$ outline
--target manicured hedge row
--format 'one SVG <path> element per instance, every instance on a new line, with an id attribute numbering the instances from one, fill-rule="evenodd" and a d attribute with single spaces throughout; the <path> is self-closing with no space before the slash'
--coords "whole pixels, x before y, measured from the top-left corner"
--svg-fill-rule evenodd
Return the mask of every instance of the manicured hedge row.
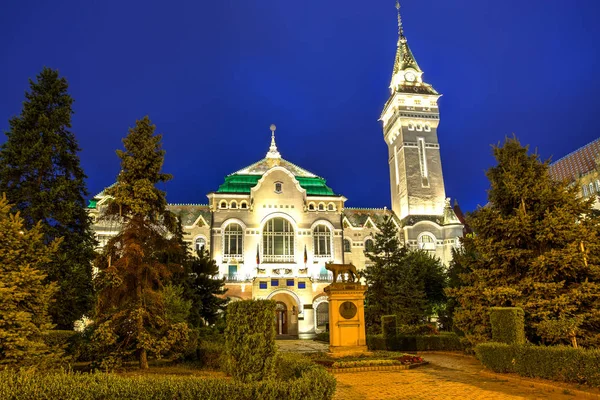
<path id="1" fill-rule="evenodd" d="M 524 319 L 524 313 L 523 309 L 516 307 L 490 307 L 490 319 L 492 330 L 492 337 L 494 342 L 506 343 L 507 344 L 525 344 Z"/>
<path id="2" fill-rule="evenodd" d="M 497 343 L 492 342 L 478 345 L 475 349 L 476 355 L 483 364 L 494 372 L 510 372 L 517 373 L 522 376 L 543 378 L 552 380 L 600 386 L 600 349 L 587 350 L 563 346 L 540 346 Z"/>
<path id="3" fill-rule="evenodd" d="M 370 350 L 408 351 L 459 351 L 464 349 L 459 337 L 453 333 L 443 333 L 438 335 L 400 335 L 383 337 L 383 335 L 371 335 L 367 337 L 367 344 Z"/>
<path id="4" fill-rule="evenodd" d="M 88 374 L 62 373 L 46 374 L 35 372 L 0 371 L 0 398 L 4 400 L 34 400 L 43 399 L 80 400 L 119 399 L 125 400 L 136 399 L 170 400 L 175 399 L 182 400 L 193 399 L 214 400 L 218 399 L 241 400 L 263 399 L 268 400 L 290 399 L 297 400 L 327 400 L 333 398 L 336 382 L 334 377 L 323 369 L 314 365 L 303 371 L 300 378 L 286 381 L 276 380 L 266 380 L 259 382 L 243 383 L 230 379 L 226 379 L 173 376 L 161 376 L 153 375 L 130 377 L 102 373 Z"/>

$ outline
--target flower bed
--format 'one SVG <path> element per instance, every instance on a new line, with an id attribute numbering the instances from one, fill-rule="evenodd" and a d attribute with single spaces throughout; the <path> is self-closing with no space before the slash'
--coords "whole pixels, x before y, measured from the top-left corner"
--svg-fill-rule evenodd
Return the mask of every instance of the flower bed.
<path id="1" fill-rule="evenodd" d="M 351 368 L 379 367 L 392 366 L 406 366 L 423 364 L 424 360 L 420 357 L 406 354 L 394 355 L 390 357 L 372 358 L 362 357 L 352 358 L 350 357 L 338 359 L 326 358 L 315 359 L 314 362 L 320 365 L 324 366 L 333 370 L 337 370 Z"/>

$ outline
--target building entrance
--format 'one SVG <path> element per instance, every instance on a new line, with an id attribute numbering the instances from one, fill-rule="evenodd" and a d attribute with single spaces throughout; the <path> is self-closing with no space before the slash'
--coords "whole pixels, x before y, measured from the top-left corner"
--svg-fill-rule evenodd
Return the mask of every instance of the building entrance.
<path id="1" fill-rule="evenodd" d="M 288 314 L 287 308 L 285 303 L 281 302 L 277 302 L 276 307 L 276 316 L 275 320 L 276 326 L 275 325 L 277 335 L 288 335 L 288 317 L 287 312 Z"/>

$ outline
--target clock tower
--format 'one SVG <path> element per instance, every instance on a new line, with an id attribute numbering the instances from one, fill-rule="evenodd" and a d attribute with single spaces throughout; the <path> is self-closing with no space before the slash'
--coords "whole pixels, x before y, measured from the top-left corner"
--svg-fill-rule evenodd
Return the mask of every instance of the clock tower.
<path id="1" fill-rule="evenodd" d="M 401 220 L 410 215 L 443 215 L 445 202 L 445 193 L 437 132 L 439 121 L 438 100 L 441 96 L 432 86 L 424 81 L 422 71 L 409 47 L 403 28 L 399 10 L 399 3 L 395 3 L 398 10 L 398 21 L 399 35 L 395 60 L 390 87 L 390 97 L 384 107 L 381 117 L 385 142 L 388 146 L 392 209 Z"/>
<path id="2" fill-rule="evenodd" d="M 450 205 L 450 199 L 446 199 L 437 131 L 440 119 L 438 101 L 441 96 L 432 86 L 424 81 L 423 72 L 409 47 L 402 23 L 399 3 L 395 2 L 398 13 L 398 36 L 397 49 L 390 87 L 390 96 L 384 107 L 380 119 L 383 124 L 384 139 L 388 148 L 392 210 L 400 220 L 403 237 L 406 245 L 432 252 L 446 265 L 451 261 L 453 248 L 458 246 L 463 227 Z"/>

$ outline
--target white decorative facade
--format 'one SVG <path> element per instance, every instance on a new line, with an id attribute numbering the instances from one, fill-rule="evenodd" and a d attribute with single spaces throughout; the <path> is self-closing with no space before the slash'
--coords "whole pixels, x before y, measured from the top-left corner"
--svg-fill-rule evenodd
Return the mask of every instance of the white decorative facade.
<path id="1" fill-rule="evenodd" d="M 463 228 L 446 199 L 437 134 L 439 119 L 437 101 L 440 95 L 422 80 L 422 73 L 410 51 L 401 29 L 390 95 L 382 115 L 384 138 L 389 149 L 390 181 L 392 192 L 392 209 L 345 208 L 346 198 L 329 188 L 324 179 L 282 158 L 275 143 L 275 126 L 271 127 L 271 144 L 265 158 L 226 177 L 224 183 L 214 192 L 208 194 L 208 204 L 169 205 L 170 210 L 180 216 L 189 248 L 206 247 L 219 267 L 219 275 L 226 279 L 227 294 L 232 300 L 258 298 L 277 300 L 277 328 L 279 334 L 306 337 L 324 330 L 328 317 L 327 298 L 322 289 L 330 283 L 330 276 L 325 268 L 325 263 L 352 263 L 360 270 L 370 263 L 365 254 L 372 245 L 380 223 L 387 217 L 393 218 L 405 243 L 409 246 L 430 251 L 447 264 L 451 257 L 451 249 L 457 246 Z M 99 221 L 93 226 L 102 247 L 108 238 L 118 232 L 118 228 Z M 107 199 L 101 192 L 90 203 L 89 213 L 96 219 Z"/>

